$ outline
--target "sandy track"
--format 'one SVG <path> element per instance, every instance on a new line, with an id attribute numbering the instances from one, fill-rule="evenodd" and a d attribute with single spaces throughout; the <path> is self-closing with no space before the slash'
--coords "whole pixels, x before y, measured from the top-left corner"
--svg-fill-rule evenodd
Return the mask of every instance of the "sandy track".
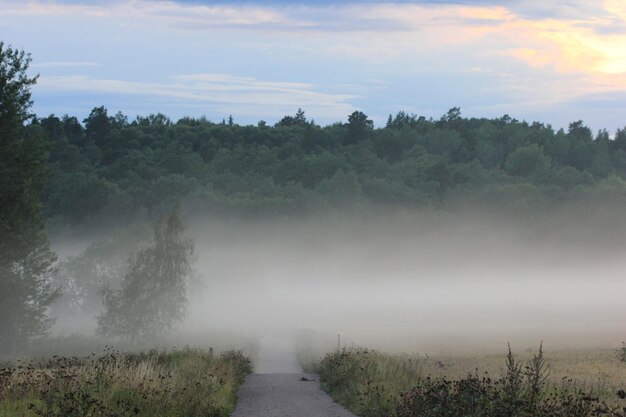
<path id="1" fill-rule="evenodd" d="M 232 417 L 356 417 L 351 413 L 333 401 L 325 392 L 320 389 L 318 377 L 314 374 L 289 373 L 250 374 L 239 390 L 239 400 Z M 310 381 L 301 381 L 302 377 Z"/>

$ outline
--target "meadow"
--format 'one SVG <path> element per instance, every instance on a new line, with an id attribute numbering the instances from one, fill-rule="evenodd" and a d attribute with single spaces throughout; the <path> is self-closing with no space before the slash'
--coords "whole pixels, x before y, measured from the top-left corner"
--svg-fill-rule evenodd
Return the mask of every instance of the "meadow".
<path id="1" fill-rule="evenodd" d="M 0 417 L 23 417 L 121 416 L 204 416 L 217 417 L 228 416 L 235 407 L 237 390 L 247 374 L 252 371 L 252 362 L 240 351 L 227 351 L 215 356 L 209 352 L 190 348 L 168 351 L 151 351 L 140 353 L 124 353 L 108 348 L 103 354 L 84 357 L 53 356 L 42 360 L 19 360 L 0 369 Z"/>
<path id="2" fill-rule="evenodd" d="M 550 416 L 555 417 L 626 416 L 625 384 L 626 380 L 626 362 L 622 361 L 623 349 L 605 349 L 565 350 L 545 351 L 541 348 L 518 353 L 506 352 L 499 354 L 420 355 L 392 354 L 354 347 L 327 354 L 321 361 L 315 362 L 309 354 L 300 356 L 304 366 L 310 371 L 317 370 L 320 374 L 322 385 L 334 399 L 362 417 L 393 416 L 397 417 L 480 416 Z"/>

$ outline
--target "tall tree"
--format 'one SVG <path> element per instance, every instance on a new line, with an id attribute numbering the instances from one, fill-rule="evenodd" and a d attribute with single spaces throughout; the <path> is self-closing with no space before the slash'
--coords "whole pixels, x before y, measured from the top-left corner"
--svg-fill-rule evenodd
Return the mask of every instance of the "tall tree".
<path id="1" fill-rule="evenodd" d="M 30 87 L 36 83 L 37 77 L 29 77 L 27 71 L 32 58 L 26 52 L 10 48 L 0 41 L 0 351 L 10 353 L 33 336 L 42 335 L 53 323 L 46 315 L 46 310 L 58 294 L 50 288 L 56 258 L 49 246 L 41 215 L 40 194 L 45 179 L 45 145 L 43 137 L 36 129 L 25 130 L 24 123 L 32 117 L 29 111 L 32 104 Z"/>
<path id="2" fill-rule="evenodd" d="M 97 143 L 101 144 L 107 140 L 112 128 L 112 119 L 108 115 L 108 110 L 103 106 L 93 108 L 88 117 L 83 120 L 86 130 L 87 136 L 93 139 Z"/>
<path id="3" fill-rule="evenodd" d="M 344 142 L 347 144 L 354 144 L 361 140 L 366 139 L 367 135 L 373 130 L 374 126 L 373 121 L 369 119 L 367 115 L 360 111 L 354 111 L 348 118 L 346 141 Z"/>
<path id="4" fill-rule="evenodd" d="M 187 283 L 191 270 L 191 256 L 193 252 L 193 243 L 185 234 L 185 228 L 179 214 L 178 205 L 166 218 L 158 221 L 155 226 L 153 241 L 129 260 L 128 272 L 123 279 L 121 289 L 113 291 L 109 289 L 104 292 L 104 301 L 105 311 L 98 319 L 99 333 L 110 336 L 123 336 L 132 340 L 143 339 L 157 335 L 173 328 L 185 317 L 187 301 L 186 292 Z"/>
<path id="5" fill-rule="evenodd" d="M 294 126 L 298 126 L 305 127 L 311 124 L 307 121 L 305 113 L 300 107 L 297 111 L 295 116 L 286 115 L 278 122 L 276 124 L 277 127 Z"/>

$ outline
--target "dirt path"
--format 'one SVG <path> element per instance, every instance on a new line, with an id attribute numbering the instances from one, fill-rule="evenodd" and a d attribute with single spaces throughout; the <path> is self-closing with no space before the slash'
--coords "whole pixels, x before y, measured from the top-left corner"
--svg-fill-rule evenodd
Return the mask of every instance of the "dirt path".
<path id="1" fill-rule="evenodd" d="M 317 376 L 313 374 L 273 374 L 253 374 L 249 376 L 239 390 L 239 400 L 232 417 L 356 417 L 351 413 L 333 401 L 327 394 L 320 389 Z M 309 381 L 301 381 L 302 377 Z"/>
<path id="2" fill-rule="evenodd" d="M 261 343 L 258 361 L 256 367 L 257 373 L 248 376 L 238 393 L 239 399 L 235 410 L 231 417 L 356 417 L 352 413 L 336 403 L 324 392 L 320 389 L 318 376 L 314 374 L 307 374 L 303 373 L 297 361 L 293 344 L 280 339 L 263 339 Z"/>

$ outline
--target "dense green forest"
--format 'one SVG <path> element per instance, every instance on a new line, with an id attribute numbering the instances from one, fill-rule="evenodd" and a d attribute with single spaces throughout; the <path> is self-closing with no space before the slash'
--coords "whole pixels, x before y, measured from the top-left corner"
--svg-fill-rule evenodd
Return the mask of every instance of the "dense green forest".
<path id="1" fill-rule="evenodd" d="M 462 117 L 460 108 L 453 108 L 436 121 L 401 112 L 389 118 L 385 127 L 377 129 L 363 112 L 353 112 L 345 121 L 322 127 L 307 119 L 303 109 L 271 126 L 262 120 L 255 126 L 239 126 L 232 118 L 216 123 L 203 118 L 183 118 L 175 122 L 161 114 L 139 117 L 131 122 L 121 112 L 111 116 L 105 107 L 95 107 L 83 122 L 72 116 L 36 118 L 27 129 L 42 129 L 49 141 L 48 165 L 50 177 L 43 196 L 44 215 L 50 221 L 62 224 L 105 224 L 113 219 L 130 221 L 134 218 L 161 211 L 179 199 L 188 208 L 219 214 L 291 214 L 331 208 L 349 210 L 356 207 L 378 210 L 394 206 L 439 209 L 471 205 L 523 210 L 575 200 L 580 201 L 608 197 L 620 202 L 626 199 L 626 129 L 617 131 L 612 138 L 605 129 L 595 134 L 580 121 L 571 123 L 567 131 L 536 122 L 519 121 L 507 116 L 494 119 Z"/>

